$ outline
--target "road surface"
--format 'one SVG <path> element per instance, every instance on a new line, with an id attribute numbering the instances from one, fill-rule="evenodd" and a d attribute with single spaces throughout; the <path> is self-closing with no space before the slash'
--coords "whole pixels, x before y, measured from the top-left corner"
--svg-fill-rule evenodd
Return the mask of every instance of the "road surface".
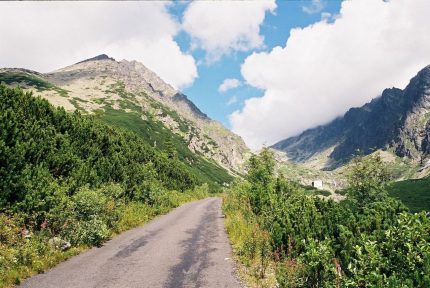
<path id="1" fill-rule="evenodd" d="M 74 257 L 43 274 L 37 275 L 23 282 L 20 287 L 56 288 L 77 287 L 81 288 L 90 287 L 149 287 L 153 288 L 158 287 L 174 288 L 179 287 L 227 287 L 231 288 L 240 287 L 239 283 L 234 275 L 234 264 L 231 258 L 231 249 L 224 228 L 220 198 L 210 198 L 188 203 L 174 210 L 168 214 L 157 218 L 141 227 L 125 232 L 109 241 L 102 247 L 92 249 Z"/>

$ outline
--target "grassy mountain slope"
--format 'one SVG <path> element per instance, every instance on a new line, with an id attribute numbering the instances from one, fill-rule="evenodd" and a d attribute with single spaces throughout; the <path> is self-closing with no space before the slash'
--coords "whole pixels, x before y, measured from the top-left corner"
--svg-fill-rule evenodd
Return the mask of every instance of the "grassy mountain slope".
<path id="1" fill-rule="evenodd" d="M 158 111 L 154 118 L 163 123 L 166 127 L 182 137 L 191 151 L 203 154 L 206 158 L 215 160 L 218 164 L 233 173 L 241 171 L 243 156 L 248 150 L 241 138 L 225 128 L 219 123 L 212 120 L 195 106 L 186 96 L 166 83 L 153 72 L 137 61 L 116 61 L 104 55 L 63 68 L 48 74 L 43 75 L 47 81 L 68 91 L 68 97 L 77 100 L 84 100 L 86 103 L 79 103 L 80 107 L 89 112 L 99 108 L 103 109 L 104 103 L 96 103 L 102 99 L 119 103 L 124 93 L 116 93 L 119 87 L 121 92 L 131 93 L 135 95 L 133 103 L 142 108 L 143 115 L 147 111 L 149 98 L 164 107 L 176 112 L 177 117 L 171 118 Z M 190 127 L 189 131 L 178 131 L 177 126 L 182 126 L 183 122 Z M 142 97 L 143 92 L 147 97 Z M 115 109 L 119 106 L 113 105 Z"/>
<path id="2" fill-rule="evenodd" d="M 231 181 L 233 178 L 228 172 L 216 163 L 205 158 L 200 155 L 192 153 L 184 144 L 183 139 L 164 127 L 161 123 L 149 119 L 143 120 L 138 113 L 126 113 L 110 108 L 106 108 L 105 111 L 96 111 L 96 117 L 107 124 L 134 132 L 147 142 L 157 149 L 167 152 L 168 146 L 172 142 L 177 153 L 178 158 L 203 181 L 209 183 L 216 189 L 220 186 Z"/>
<path id="3" fill-rule="evenodd" d="M 430 178 L 425 178 L 421 179 L 413 179 L 396 182 L 392 183 L 388 188 L 389 195 L 402 201 L 411 211 L 411 212 L 430 211 Z"/>
<path id="4" fill-rule="evenodd" d="M 200 112 L 185 96 L 181 96 L 174 90 L 142 65 L 134 62 L 117 62 L 111 59 L 94 60 L 90 59 L 88 61 L 68 67 L 63 70 L 49 74 L 42 74 L 32 71 L 20 69 L 0 69 L 0 81 L 13 86 L 21 86 L 46 99 L 56 106 L 64 107 L 68 111 L 78 110 L 84 114 L 94 114 L 96 118 L 111 125 L 131 130 L 135 132 L 150 145 L 158 149 L 165 150 L 172 143 L 179 159 L 204 181 L 210 183 L 214 188 L 232 180 L 231 174 L 241 173 L 238 165 L 247 149 L 239 138 Z M 149 79 L 145 73 L 151 73 Z"/>

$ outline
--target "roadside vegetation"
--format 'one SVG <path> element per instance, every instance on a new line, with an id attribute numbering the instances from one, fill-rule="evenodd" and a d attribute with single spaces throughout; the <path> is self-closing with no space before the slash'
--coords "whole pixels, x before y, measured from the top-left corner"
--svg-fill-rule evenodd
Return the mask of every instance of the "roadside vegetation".
<path id="1" fill-rule="evenodd" d="M 45 100 L 34 97 L 18 88 L 9 88 L 1 83 L 0 88 L 0 287 L 7 287 L 18 283 L 27 276 L 41 272 L 63 260 L 91 246 L 99 246 L 115 234 L 139 225 L 159 214 L 164 213 L 185 202 L 208 197 L 209 188 L 197 174 L 179 160 L 173 146 L 165 150 L 156 150 L 135 133 L 109 126 L 91 116 L 83 116 L 79 112 L 67 113 L 61 108 L 55 108 Z"/>
<path id="2" fill-rule="evenodd" d="M 226 216 L 226 226 L 237 258 L 242 265 L 241 274 L 251 286 L 262 287 L 430 287 L 430 214 L 426 212 L 412 214 L 401 202 L 388 196 L 386 183 L 389 178 L 385 165 L 378 155 L 354 158 L 348 178 L 349 183 L 346 200 L 337 203 L 331 200 L 324 200 L 306 193 L 302 187 L 286 181 L 284 176 L 275 174 L 274 170 L 275 164 L 272 153 L 268 150 L 264 150 L 258 155 L 251 157 L 248 166 L 248 174 L 245 180 L 237 180 L 227 192 L 224 201 L 224 212 Z"/>

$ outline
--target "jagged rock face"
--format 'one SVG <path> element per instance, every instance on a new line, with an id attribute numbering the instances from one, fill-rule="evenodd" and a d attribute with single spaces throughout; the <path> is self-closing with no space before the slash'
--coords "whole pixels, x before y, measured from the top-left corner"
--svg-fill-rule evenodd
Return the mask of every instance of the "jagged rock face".
<path id="1" fill-rule="evenodd" d="M 276 143 L 273 148 L 287 152 L 288 157 L 292 160 L 298 162 L 305 162 L 331 148 L 326 168 L 333 168 L 348 161 L 358 151 L 365 154 L 369 154 L 378 149 L 392 149 L 399 157 L 408 157 L 416 161 L 421 161 L 429 156 L 430 112 L 430 66 L 427 66 L 416 75 L 404 90 L 393 88 L 384 90 L 381 96 L 359 108 L 352 108 L 342 117 L 337 119 L 326 125 L 307 130 L 301 134 Z"/>
<path id="2" fill-rule="evenodd" d="M 110 60 L 115 61 L 115 59 L 110 57 L 109 56 L 105 54 L 101 54 L 101 55 L 96 56 L 92 58 L 87 59 L 79 62 L 77 64 L 85 62 L 87 62 L 99 60 Z"/>
<path id="3" fill-rule="evenodd" d="M 183 94 L 165 82 L 153 72 L 137 61 L 117 61 L 104 54 L 46 74 L 42 74 L 32 71 L 21 69 L 1 69 L 0 73 L 13 72 L 25 73 L 31 76 L 36 75 L 46 81 L 53 84 L 54 89 L 36 89 L 30 85 L 29 88 L 55 105 L 61 106 L 70 111 L 77 109 L 84 110 L 90 113 L 104 108 L 107 102 L 115 109 L 121 109 L 121 105 L 124 95 L 117 93 L 118 88 L 123 90 L 125 94 L 129 93 L 128 101 L 132 101 L 134 105 L 139 106 L 144 120 L 150 114 L 163 124 L 166 128 L 179 135 L 187 142 L 190 150 L 203 155 L 207 158 L 213 160 L 233 173 L 241 172 L 243 168 L 244 155 L 249 151 L 241 138 L 228 130 L 219 123 L 212 120 L 203 113 Z M 154 101 L 166 109 L 177 112 L 179 118 L 173 118 L 160 111 L 154 111 L 151 105 Z M 180 131 L 179 126 L 184 123 L 190 127 L 189 132 Z M 63 95 L 59 95 L 57 91 L 65 91 Z M 125 112 L 132 111 L 128 108 L 124 108 Z"/>
<path id="4" fill-rule="evenodd" d="M 425 130 L 423 137 L 422 145 L 422 149 L 423 153 L 428 154 L 430 154 L 430 122 L 428 122 L 426 127 Z"/>
<path id="5" fill-rule="evenodd" d="M 430 132 L 430 66 L 428 66 L 414 77 L 404 91 L 404 97 L 408 99 L 407 111 L 395 145 L 397 154 L 401 156 L 405 156 L 416 159 L 420 159 L 422 157 L 426 157 L 429 153 L 428 139 Z"/>

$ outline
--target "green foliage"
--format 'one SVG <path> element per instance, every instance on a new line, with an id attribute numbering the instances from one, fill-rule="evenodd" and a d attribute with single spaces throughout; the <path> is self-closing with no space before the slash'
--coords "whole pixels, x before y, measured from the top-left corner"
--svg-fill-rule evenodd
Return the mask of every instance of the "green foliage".
<path id="1" fill-rule="evenodd" d="M 411 212 L 430 211 L 430 177 L 422 179 L 413 179 L 396 182 L 390 184 L 387 188 L 389 195 L 400 200 L 409 208 Z"/>
<path id="2" fill-rule="evenodd" d="M 325 197 L 332 195 L 332 193 L 331 192 L 326 190 L 322 190 L 312 186 L 306 186 L 308 185 L 304 186 L 303 185 L 303 190 L 304 188 L 306 194 L 309 195 L 318 195 L 327 196 Z"/>
<path id="3" fill-rule="evenodd" d="M 17 217 L 11 217 L 4 214 L 0 214 L 0 287 L 8 287 L 12 284 L 19 284 L 21 278 L 35 272 L 41 272 L 61 261 L 79 252 L 82 249 L 74 247 L 64 252 L 50 245 L 46 237 L 46 231 L 39 231 L 34 233 L 28 234 L 24 237 L 25 230 L 22 229 L 22 220 Z"/>
<path id="4" fill-rule="evenodd" d="M 110 233 L 105 222 L 98 217 L 92 217 L 91 219 L 71 222 L 62 232 L 63 233 L 59 234 L 69 241 L 73 245 L 85 244 L 91 246 L 99 246 L 109 237 Z"/>
<path id="5" fill-rule="evenodd" d="M 212 190 L 219 190 L 224 183 L 228 183 L 232 181 L 232 176 L 224 169 L 214 162 L 206 159 L 192 152 L 188 148 L 188 144 L 179 136 L 166 129 L 162 123 L 149 117 L 145 120 L 142 119 L 140 110 L 128 113 L 108 107 L 103 110 L 96 113 L 96 117 L 102 121 L 116 128 L 122 128 L 136 133 L 141 139 L 149 145 L 157 149 L 165 151 L 167 154 L 171 153 L 174 159 L 179 160 L 186 165 L 188 169 L 198 178 L 199 182 L 205 182 L 209 184 Z"/>
<path id="6" fill-rule="evenodd" d="M 356 200 L 357 200 L 359 205 L 366 205 L 386 196 L 385 185 L 389 179 L 389 175 L 385 165 L 382 160 L 379 154 L 369 157 L 358 156 L 352 160 L 351 171 L 348 178 L 351 191 L 350 195 Z"/>
<path id="7" fill-rule="evenodd" d="M 253 237 L 253 227 L 258 227 L 259 233 L 268 232 L 272 253 L 267 253 L 265 257 L 272 257 L 276 267 L 276 278 L 280 287 L 429 287 L 430 227 L 430 217 L 429 213 L 409 214 L 401 203 L 387 196 L 385 188 L 388 177 L 386 170 L 378 155 L 354 160 L 350 176 L 350 185 L 347 199 L 339 203 L 309 195 L 301 187 L 287 182 L 282 175 L 275 176 L 270 152 L 263 150 L 262 154 L 251 158 L 248 168 L 248 177 L 244 183 L 236 184 L 230 189 L 225 205 L 228 223 L 241 223 L 249 228 L 240 227 L 248 239 Z M 227 231 L 233 236 L 232 242 L 241 243 L 238 249 L 241 261 L 248 266 L 256 257 L 254 251 L 262 244 L 255 244 L 256 240 L 239 240 L 232 228 Z M 232 205 L 239 211 L 233 212 Z"/>
<path id="8" fill-rule="evenodd" d="M 124 205 L 120 206 L 118 210 L 120 215 L 121 215 L 118 219 L 113 228 L 115 233 L 119 233 L 142 224 L 153 218 L 153 217 L 159 213 L 160 207 L 156 207 L 152 205 L 149 205 L 145 203 L 137 202 L 131 202 Z"/>
<path id="9" fill-rule="evenodd" d="M 0 188 L 3 192 L 0 196 L 0 206 L 23 209 L 48 210 L 59 197 L 55 194 L 59 186 L 64 188 L 65 194 L 70 195 L 75 193 L 79 187 L 87 185 L 91 188 L 112 182 L 123 184 L 126 194 L 133 198 L 142 189 L 135 184 L 147 180 L 164 188 L 184 191 L 199 183 L 193 173 L 184 165 L 175 159 L 168 159 L 134 134 L 116 130 L 99 122 L 92 118 L 82 116 L 78 113 L 68 114 L 61 108 L 54 109 L 47 101 L 24 93 L 20 90 L 0 86 L 0 137 Z M 26 203 L 22 208 L 19 203 Z"/>
<path id="10" fill-rule="evenodd" d="M 103 213 L 105 206 L 107 200 L 105 196 L 97 191 L 88 189 L 87 187 L 83 187 L 75 193 L 72 197 L 72 209 L 75 214 L 77 219 L 82 220 L 89 220 Z"/>
<path id="11" fill-rule="evenodd" d="M 1 83 L 0 91 L 0 287 L 19 282 L 21 278 L 46 269 L 89 246 L 99 246 L 112 235 L 143 223 L 153 217 L 185 202 L 207 197 L 209 189 L 193 171 L 176 157 L 169 157 L 165 153 L 154 148 L 135 133 L 107 125 L 92 116 L 82 116 L 78 111 L 70 115 L 61 108 L 55 108 L 46 101 L 23 92 L 20 88 L 11 89 Z"/>
<path id="12" fill-rule="evenodd" d="M 250 196 L 251 206 L 256 214 L 263 213 L 262 208 L 270 206 L 270 195 L 266 190 L 273 190 L 275 183 L 275 178 L 273 175 L 275 164 L 273 157 L 273 153 L 269 150 L 264 148 L 258 157 L 254 155 L 249 159 L 249 163 L 247 179 L 251 185 L 250 190 Z"/>
<path id="13" fill-rule="evenodd" d="M 170 139 L 165 142 L 165 148 L 166 154 L 169 159 L 175 159 L 177 156 L 177 152 L 173 142 L 171 139 Z"/>
<path id="14" fill-rule="evenodd" d="M 274 287 L 274 278 L 268 276 L 274 273 L 266 273 L 272 270 L 270 260 L 272 254 L 270 236 L 267 232 L 262 230 L 258 223 L 258 219 L 251 209 L 250 201 L 248 194 L 250 187 L 248 182 L 237 180 L 234 185 L 234 189 L 229 190 L 224 196 L 223 207 L 223 211 L 226 216 L 225 223 L 233 248 L 233 250 L 241 262 L 246 266 L 245 271 L 239 271 L 241 278 L 245 278 L 247 282 L 252 283 L 257 287 Z"/>
<path id="15" fill-rule="evenodd" d="M 336 278 L 336 270 L 332 266 L 328 264 L 333 261 L 335 255 L 333 250 L 331 241 L 329 240 L 318 241 L 311 237 L 308 241 L 304 241 L 306 248 L 302 254 L 298 258 L 298 262 L 302 264 L 304 268 L 304 271 L 302 271 L 303 278 L 302 282 L 305 287 L 324 287 L 328 285 L 325 283 L 334 283 Z"/>

